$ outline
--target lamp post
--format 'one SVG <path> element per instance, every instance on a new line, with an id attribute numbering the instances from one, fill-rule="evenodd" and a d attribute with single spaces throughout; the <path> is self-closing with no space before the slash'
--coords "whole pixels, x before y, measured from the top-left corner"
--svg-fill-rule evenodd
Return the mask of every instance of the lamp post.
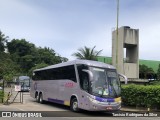
<path id="1" fill-rule="evenodd" d="M 116 26 L 116 67 L 118 70 L 118 29 L 119 15 L 119 0 L 117 0 L 117 13 Z"/>

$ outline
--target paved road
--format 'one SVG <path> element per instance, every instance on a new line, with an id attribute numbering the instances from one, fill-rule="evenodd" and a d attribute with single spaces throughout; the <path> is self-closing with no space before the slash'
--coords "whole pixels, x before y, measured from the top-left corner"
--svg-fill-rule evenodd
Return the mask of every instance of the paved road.
<path id="1" fill-rule="evenodd" d="M 131 120 L 140 120 L 145 118 L 143 117 L 136 117 L 138 118 L 132 117 L 110 117 L 114 115 L 112 113 L 92 112 L 83 111 L 80 113 L 74 113 L 70 111 L 69 107 L 68 107 L 61 105 L 50 103 L 40 104 L 36 102 L 33 98 L 31 98 L 28 92 L 24 92 L 26 93 L 23 93 L 24 98 L 23 100 L 23 104 L 21 103 L 15 103 L 8 105 L 0 105 L 0 111 L 17 111 L 21 113 L 28 111 L 36 112 L 40 112 L 42 116 L 54 116 L 54 119 L 59 120 L 67 119 L 74 120 L 81 120 L 85 119 L 90 120 L 109 120 L 107 119 L 122 120 L 120 119 L 126 120 L 130 119 Z M 153 120 L 160 119 L 157 117 L 147 117 L 145 119 L 149 120 Z M 42 120 L 39 118 L 33 118 L 31 119 L 38 120 Z M 19 118 L 15 117 L 17 118 L 12 118 L 12 120 L 18 120 Z M 19 102 L 19 99 L 18 96 L 15 102 Z M 124 115 L 123 114 L 123 111 L 120 111 L 120 115 Z M 45 119 L 49 120 L 52 118 L 50 117 L 45 118 Z M 3 120 L 7 120 L 10 118 L 3 118 Z M 133 113 L 128 111 L 129 115 L 130 114 Z M 24 120 L 28 118 L 23 118 Z M 46 111 L 48 112 L 43 112 Z M 119 115 L 118 113 L 115 114 L 117 114 Z M 0 120 L 2 119 L 1 117 Z M 51 119 L 53 120 L 53 118 Z M 44 120 L 44 117 L 43 119 Z"/>

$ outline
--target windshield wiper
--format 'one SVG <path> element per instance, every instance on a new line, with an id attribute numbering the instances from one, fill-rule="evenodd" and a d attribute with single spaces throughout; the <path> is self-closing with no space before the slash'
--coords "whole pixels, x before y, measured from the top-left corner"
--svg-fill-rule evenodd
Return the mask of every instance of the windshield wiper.
<path id="1" fill-rule="evenodd" d="M 102 88 L 102 92 L 101 97 L 103 97 L 104 92 L 105 88 L 103 86 Z"/>
<path id="2" fill-rule="evenodd" d="M 111 86 L 113 88 L 115 95 L 115 97 L 118 97 L 117 93 L 112 83 Z"/>
<path id="3" fill-rule="evenodd" d="M 116 98 L 118 96 L 116 91 L 112 83 L 110 85 L 111 89 L 113 89 L 113 90 L 115 94 L 114 94 Z M 109 92 L 110 94 L 110 91 Z"/>

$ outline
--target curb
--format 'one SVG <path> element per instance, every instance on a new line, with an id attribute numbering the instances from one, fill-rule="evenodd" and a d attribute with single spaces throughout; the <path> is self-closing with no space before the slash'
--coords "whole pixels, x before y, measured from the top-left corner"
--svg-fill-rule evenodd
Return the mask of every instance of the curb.
<path id="1" fill-rule="evenodd" d="M 160 110 L 151 109 L 149 111 L 148 108 L 135 108 L 127 107 L 123 107 L 119 110 L 125 111 L 138 112 L 160 112 Z"/>

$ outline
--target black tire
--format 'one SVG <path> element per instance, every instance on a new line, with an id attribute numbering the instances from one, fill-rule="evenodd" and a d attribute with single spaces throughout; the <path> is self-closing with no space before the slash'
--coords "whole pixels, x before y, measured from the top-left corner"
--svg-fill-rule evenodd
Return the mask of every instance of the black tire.
<path id="1" fill-rule="evenodd" d="M 39 103 L 43 104 L 44 102 L 43 98 L 43 94 L 41 92 L 39 95 L 39 101 L 38 99 Z"/>
<path id="2" fill-rule="evenodd" d="M 39 102 L 39 97 L 37 92 L 35 96 L 36 102 Z"/>
<path id="3" fill-rule="evenodd" d="M 71 111 L 75 112 L 79 112 L 80 110 L 78 107 L 78 103 L 77 98 L 73 98 L 71 101 L 71 103 L 70 107 Z"/>

